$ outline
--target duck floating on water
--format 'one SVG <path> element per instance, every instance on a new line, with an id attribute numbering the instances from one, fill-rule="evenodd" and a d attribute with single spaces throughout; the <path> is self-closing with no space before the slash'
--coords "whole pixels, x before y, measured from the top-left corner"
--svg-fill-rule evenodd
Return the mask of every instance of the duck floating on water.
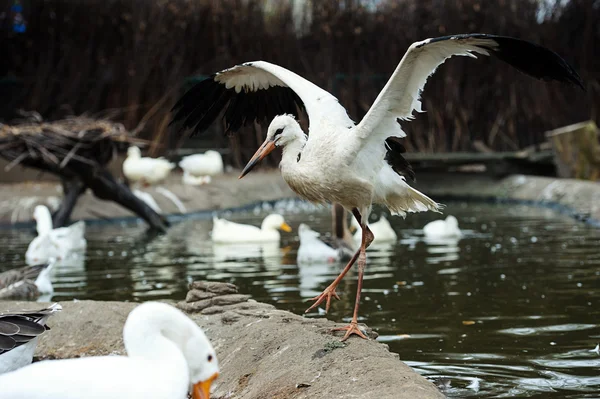
<path id="1" fill-rule="evenodd" d="M 397 235 L 391 226 L 389 222 L 386 217 L 382 215 L 378 221 L 373 223 L 368 223 L 369 228 L 372 232 L 374 236 L 373 244 L 385 242 L 396 242 L 398 239 Z M 351 227 L 356 230 L 354 237 L 354 241 L 360 242 L 362 235 L 361 229 L 359 224 L 355 218 L 352 218 Z"/>
<path id="2" fill-rule="evenodd" d="M 47 330 L 46 322 L 49 317 L 63 308 L 60 305 L 55 303 L 48 308 L 36 311 L 11 311 L 4 313 L 0 313 L 0 374 L 5 374 L 31 364 L 38 340 L 37 338 Z M 22 398 L 29 397 L 23 392 L 13 396 L 4 391 L 4 383 L 2 383 L 2 391 L 0 391 L 0 397 L 5 398 Z M 43 389 L 39 392 L 43 394 Z"/>
<path id="3" fill-rule="evenodd" d="M 297 255 L 297 263 L 328 263 L 335 262 L 339 260 L 352 257 L 354 250 L 350 247 L 346 245 L 339 245 L 339 243 L 345 243 L 341 240 L 328 240 L 328 242 L 320 239 L 320 233 L 313 230 L 307 225 L 303 223 L 299 226 L 298 232 L 300 243 Z"/>
<path id="4" fill-rule="evenodd" d="M 128 147 L 127 156 L 122 167 L 123 173 L 128 180 L 132 182 L 139 182 L 145 185 L 153 185 L 165 180 L 176 165 L 162 157 L 161 158 L 141 157 L 141 150 L 135 146 Z"/>
<path id="5" fill-rule="evenodd" d="M 152 399 L 184 399 L 190 392 L 193 399 L 209 399 L 211 384 L 218 375 L 219 367 L 215 350 L 201 328 L 181 311 L 165 303 L 147 302 L 133 309 L 128 317 L 123 330 L 123 338 L 127 356 L 109 356 L 43 361 L 0 376 L 1 398 L 6 399 L 26 398 L 31 399 L 79 399 L 89 397 L 119 399 L 141 398 Z"/>
<path id="6" fill-rule="evenodd" d="M 50 273 L 54 265 L 54 261 L 45 264 L 33 265 L 10 270 L 0 273 L 0 300 L 13 299 L 35 299 L 44 294 L 53 294 L 53 288 L 50 277 Z"/>
<path id="7" fill-rule="evenodd" d="M 423 231 L 426 238 L 460 238 L 463 234 L 459 228 L 457 219 L 454 216 L 450 215 L 444 220 L 437 220 L 429 223 L 424 226 Z"/>
<path id="8" fill-rule="evenodd" d="M 31 265 L 46 263 L 53 259 L 63 259 L 73 252 L 86 250 L 87 242 L 84 237 L 85 233 L 85 222 L 81 221 L 75 223 L 70 226 L 53 229 L 52 218 L 49 209 L 43 205 L 39 205 L 35 207 L 33 216 L 36 222 L 36 229 L 38 234 L 29 245 L 25 255 L 27 263 Z"/>
<path id="9" fill-rule="evenodd" d="M 287 232 L 292 232 L 291 228 L 280 214 L 269 214 L 263 221 L 260 228 L 256 226 L 232 222 L 224 219 L 219 219 L 216 215 L 213 219 L 212 242 L 228 243 L 259 242 L 280 241 L 280 235 L 279 230 Z"/>

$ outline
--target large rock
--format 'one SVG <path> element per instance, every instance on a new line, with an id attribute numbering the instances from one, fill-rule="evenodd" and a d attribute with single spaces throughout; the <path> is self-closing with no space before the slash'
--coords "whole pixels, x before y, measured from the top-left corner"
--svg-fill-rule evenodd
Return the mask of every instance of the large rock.
<path id="1" fill-rule="evenodd" d="M 269 399 L 302 398 L 329 398 L 395 399 L 444 398 L 438 389 L 399 360 L 398 355 L 389 352 L 387 346 L 376 341 L 351 338 L 344 344 L 328 331 L 337 324 L 324 319 L 305 318 L 238 296 L 239 302 L 205 308 L 190 317 L 203 327 L 216 349 L 222 372 L 216 383 L 212 398 Z M 128 313 L 135 307 L 135 303 L 80 301 L 76 302 L 62 302 L 63 310 L 48 322 L 52 329 L 41 337 L 36 355 L 40 359 L 116 354 L 123 354 L 122 328 Z M 42 304 L 22 302 L 0 302 L 0 310 L 38 308 Z"/>

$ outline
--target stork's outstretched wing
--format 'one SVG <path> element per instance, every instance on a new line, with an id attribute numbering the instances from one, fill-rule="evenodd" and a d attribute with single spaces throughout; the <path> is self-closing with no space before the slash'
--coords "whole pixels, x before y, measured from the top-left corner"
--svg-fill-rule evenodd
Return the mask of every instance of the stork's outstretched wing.
<path id="1" fill-rule="evenodd" d="M 583 88 L 583 82 L 573 68 L 557 54 L 547 48 L 515 38 L 482 34 L 463 34 L 429 39 L 412 44 L 383 89 L 365 116 L 352 132 L 361 140 L 356 140 L 352 153 L 369 141 L 374 140 L 381 143 L 389 136 L 405 137 L 398 123 L 398 119 L 404 120 L 413 118 L 413 111 L 422 112 L 420 99 L 420 94 L 429 76 L 447 59 L 453 56 L 468 56 L 476 58 L 475 53 L 488 56 L 492 55 L 509 64 L 526 74 L 541 80 L 555 80 L 577 85 Z"/>
<path id="2" fill-rule="evenodd" d="M 270 122 L 275 116 L 283 114 L 293 114 L 297 117 L 297 108 L 305 110 L 309 118 L 310 126 L 317 125 L 326 118 L 333 123 L 338 123 L 349 128 L 354 125 L 344 109 L 333 95 L 298 75 L 282 67 L 263 61 L 255 61 L 242 64 L 216 73 L 199 83 L 182 96 L 174 107 L 174 115 L 172 123 L 180 124 L 180 129 L 193 129 L 193 134 L 202 133 L 224 112 L 223 116 L 227 131 L 236 131 L 243 125 L 256 121 Z"/>

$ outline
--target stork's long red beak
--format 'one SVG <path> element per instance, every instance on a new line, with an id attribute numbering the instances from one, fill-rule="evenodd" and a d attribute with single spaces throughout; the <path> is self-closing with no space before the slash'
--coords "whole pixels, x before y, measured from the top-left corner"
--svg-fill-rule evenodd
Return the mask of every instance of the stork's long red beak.
<path id="1" fill-rule="evenodd" d="M 246 174 L 250 172 L 257 164 L 271 152 L 276 148 L 275 144 L 273 140 L 265 140 L 247 164 L 239 177 L 239 179 L 243 178 Z"/>
<path id="2" fill-rule="evenodd" d="M 210 388 L 213 381 L 218 377 L 218 373 L 214 373 L 210 378 L 205 381 L 197 382 L 199 383 L 194 384 L 192 392 L 192 399 L 210 399 Z"/>

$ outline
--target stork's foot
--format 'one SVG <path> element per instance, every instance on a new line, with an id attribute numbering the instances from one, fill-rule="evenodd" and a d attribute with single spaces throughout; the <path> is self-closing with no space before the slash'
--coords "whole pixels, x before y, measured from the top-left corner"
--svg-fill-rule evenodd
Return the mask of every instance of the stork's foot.
<path id="1" fill-rule="evenodd" d="M 341 298 L 338 295 L 335 290 L 337 284 L 332 284 L 326 288 L 321 294 L 309 300 L 316 301 L 316 302 L 304 312 L 307 313 L 315 308 L 319 305 L 326 300 L 326 313 L 328 313 L 330 306 L 331 298 L 334 297 L 338 300 Z"/>
<path id="2" fill-rule="evenodd" d="M 333 328 L 332 331 L 346 331 L 345 335 L 344 336 L 341 340 L 342 342 L 346 340 L 353 334 L 355 334 L 364 339 L 368 339 L 368 338 L 360 329 L 357 322 L 353 321 L 349 325 L 345 327 Z"/>

